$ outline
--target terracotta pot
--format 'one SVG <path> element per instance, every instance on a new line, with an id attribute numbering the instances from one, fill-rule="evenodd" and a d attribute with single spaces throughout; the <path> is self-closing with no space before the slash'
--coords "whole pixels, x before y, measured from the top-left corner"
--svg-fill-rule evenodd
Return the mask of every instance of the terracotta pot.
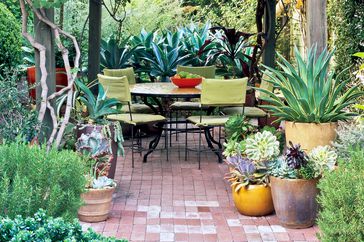
<path id="1" fill-rule="evenodd" d="M 336 139 L 336 128 L 338 127 L 337 123 L 322 123 L 318 124 L 314 123 L 297 123 L 293 122 L 285 121 L 285 130 L 286 144 L 288 145 L 289 141 L 295 144 L 301 144 L 301 147 L 308 152 L 314 148 L 321 145 L 321 146 L 330 145 L 332 141 Z"/>
<path id="2" fill-rule="evenodd" d="M 262 216 L 270 214 L 274 211 L 273 203 L 271 193 L 271 189 L 269 186 L 259 185 L 250 185 L 246 188 L 242 188 L 237 192 L 235 192 L 235 187 L 232 188 L 233 201 L 237 209 L 241 214 L 249 216 Z"/>
<path id="3" fill-rule="evenodd" d="M 114 192 L 116 187 L 107 187 L 109 188 L 97 189 L 87 189 L 86 193 L 81 194 L 81 198 L 82 198 L 85 204 L 78 209 L 78 217 L 81 221 L 86 222 L 98 222 L 105 221 L 108 217 L 111 208 L 113 191 Z"/>
<path id="4" fill-rule="evenodd" d="M 316 197 L 318 193 L 317 185 L 318 179 L 307 180 L 299 179 L 283 179 L 271 176 L 270 178 L 274 207 L 278 218 L 280 222 L 284 227 L 293 228 L 305 228 L 313 226 L 316 218 L 318 206 L 316 201 Z"/>

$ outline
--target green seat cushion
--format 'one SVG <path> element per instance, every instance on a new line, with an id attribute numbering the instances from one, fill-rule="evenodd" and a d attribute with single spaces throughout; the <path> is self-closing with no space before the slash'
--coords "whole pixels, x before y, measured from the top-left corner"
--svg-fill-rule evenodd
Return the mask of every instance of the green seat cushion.
<path id="1" fill-rule="evenodd" d="M 160 115 L 146 114 L 141 114 L 137 113 L 139 114 L 132 114 L 132 121 L 130 118 L 130 114 L 120 114 L 110 115 L 107 117 L 109 120 L 118 121 L 129 124 L 136 125 L 144 124 L 148 123 L 161 122 L 166 120 L 166 118 Z"/>
<path id="2" fill-rule="evenodd" d="M 130 108 L 132 113 L 152 114 L 154 114 L 153 110 L 148 106 L 144 104 L 134 103 L 136 104 L 131 104 L 131 106 Z M 129 108 L 128 105 L 123 105 L 121 110 L 123 114 L 124 113 L 128 113 L 129 112 Z"/>
<path id="3" fill-rule="evenodd" d="M 225 107 L 227 108 L 223 108 L 222 111 L 224 114 L 229 115 L 244 114 L 246 117 L 253 118 L 265 117 L 267 114 L 265 111 L 259 108 L 255 107 Z"/>
<path id="4" fill-rule="evenodd" d="M 200 123 L 200 116 L 191 116 L 186 119 L 197 126 L 221 126 L 225 124 L 229 118 L 229 116 L 202 116 L 202 119 Z"/>
<path id="5" fill-rule="evenodd" d="M 174 110 L 200 110 L 200 104 L 199 102 L 185 101 L 177 101 L 170 105 L 170 108 Z M 203 106 L 202 109 L 204 110 L 208 108 L 207 106 Z"/>

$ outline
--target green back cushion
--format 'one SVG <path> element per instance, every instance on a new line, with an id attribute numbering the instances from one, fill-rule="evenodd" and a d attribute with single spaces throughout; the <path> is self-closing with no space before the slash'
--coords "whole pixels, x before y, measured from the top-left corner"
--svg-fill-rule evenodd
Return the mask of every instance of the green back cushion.
<path id="1" fill-rule="evenodd" d="M 118 69 L 104 69 L 103 71 L 105 76 L 115 77 L 119 77 L 126 76 L 129 82 L 129 84 L 135 84 L 136 82 L 134 70 L 132 67 L 128 67 L 130 68 Z"/>

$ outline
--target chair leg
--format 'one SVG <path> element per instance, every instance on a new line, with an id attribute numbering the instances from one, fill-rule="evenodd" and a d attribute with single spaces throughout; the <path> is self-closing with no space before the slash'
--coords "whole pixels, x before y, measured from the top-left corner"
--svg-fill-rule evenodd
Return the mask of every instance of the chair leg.
<path id="1" fill-rule="evenodd" d="M 200 126 L 199 129 L 199 139 L 198 154 L 198 167 L 200 168 L 198 168 L 200 171 L 201 167 L 201 147 L 202 131 Z"/>
<path id="2" fill-rule="evenodd" d="M 168 135 L 169 137 L 168 132 L 168 123 L 166 126 L 165 132 L 166 142 L 168 145 L 168 139 L 169 139 Z M 167 144 L 166 149 L 166 160 L 169 161 L 169 147 Z M 170 133 L 172 132 L 170 131 L 169 131 Z"/>
<path id="3" fill-rule="evenodd" d="M 131 125 L 131 144 L 132 160 L 132 168 L 134 168 L 134 125 Z"/>
<path id="4" fill-rule="evenodd" d="M 187 134 L 188 128 L 188 123 L 186 120 L 185 125 L 185 161 L 187 161 L 188 149 L 187 144 L 189 143 L 187 142 L 188 136 L 188 132 Z"/>

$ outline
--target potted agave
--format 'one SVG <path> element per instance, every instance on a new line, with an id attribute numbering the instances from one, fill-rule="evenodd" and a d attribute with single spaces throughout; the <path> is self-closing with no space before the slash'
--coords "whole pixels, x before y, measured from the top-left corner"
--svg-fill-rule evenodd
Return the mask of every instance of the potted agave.
<path id="1" fill-rule="evenodd" d="M 106 220 L 111 209 L 112 197 L 113 193 L 115 190 L 116 184 L 113 179 L 107 178 L 110 167 L 110 162 L 112 158 L 111 149 L 108 139 L 103 136 L 99 130 L 94 130 L 88 134 L 82 134 L 76 143 L 76 149 L 84 156 L 89 168 L 89 172 L 85 175 L 86 179 L 86 191 L 81 196 L 85 204 L 78 209 L 78 216 L 81 221 L 88 222 L 100 222 Z"/>
<path id="2" fill-rule="evenodd" d="M 295 48 L 295 57 L 297 65 L 293 66 L 282 56 L 278 54 L 280 61 L 278 64 L 282 69 L 282 71 L 265 66 L 266 69 L 264 74 L 270 77 L 267 81 L 271 83 L 280 90 L 285 100 L 284 101 L 274 93 L 263 89 L 257 89 L 269 95 L 260 99 L 271 104 L 259 106 L 266 109 L 274 116 L 278 117 L 278 121 L 285 121 L 285 133 L 287 146 L 291 142 L 295 144 L 300 144 L 302 148 L 308 152 L 317 146 L 331 145 L 336 136 L 337 121 L 346 120 L 356 114 L 347 111 L 346 108 L 353 103 L 356 99 L 364 94 L 358 90 L 358 86 L 354 86 L 345 91 L 345 87 L 349 80 L 339 80 L 340 74 L 335 76 L 333 72 L 329 73 L 329 65 L 333 52 L 329 53 L 325 49 L 318 57 L 316 51 L 316 46 L 312 46 L 307 53 L 307 59 L 303 58 L 297 48 Z"/>
<path id="3" fill-rule="evenodd" d="M 318 193 L 317 184 L 324 170 L 334 170 L 337 158 L 336 150 L 329 146 L 319 146 L 314 148 L 311 152 L 307 153 L 303 151 L 300 145 L 295 145 L 290 142 L 290 145 L 287 149 L 285 154 L 269 164 L 270 181 L 274 206 L 278 219 L 283 226 L 290 228 L 304 228 L 311 227 L 314 223 L 316 218 L 318 206 L 316 201 L 316 197 Z"/>
<path id="4" fill-rule="evenodd" d="M 98 85 L 98 95 L 95 97 L 90 88 L 77 79 L 75 83 L 79 91 L 79 97 L 77 98 L 81 104 L 83 104 L 85 108 L 81 115 L 83 118 L 83 123 L 78 124 L 77 129 L 77 138 L 81 137 L 82 134 L 89 134 L 96 130 L 103 135 L 109 142 L 112 152 L 111 169 L 110 167 L 109 177 L 113 178 L 115 173 L 117 158 L 118 155 L 123 155 L 123 142 L 122 129 L 120 123 L 107 120 L 107 116 L 113 114 L 120 114 L 121 102 L 114 98 L 107 98 L 106 93 L 101 84 Z"/>
<path id="5" fill-rule="evenodd" d="M 249 216 L 263 216 L 272 213 L 274 210 L 270 186 L 269 187 L 268 163 L 279 155 L 279 143 L 274 135 L 268 131 L 259 132 L 238 143 L 234 140 L 232 140 L 226 145 L 227 149 L 223 152 L 226 157 L 226 161 L 229 166 L 230 170 L 225 178 L 231 183 L 233 199 L 235 205 L 237 209 L 241 214 Z"/>

